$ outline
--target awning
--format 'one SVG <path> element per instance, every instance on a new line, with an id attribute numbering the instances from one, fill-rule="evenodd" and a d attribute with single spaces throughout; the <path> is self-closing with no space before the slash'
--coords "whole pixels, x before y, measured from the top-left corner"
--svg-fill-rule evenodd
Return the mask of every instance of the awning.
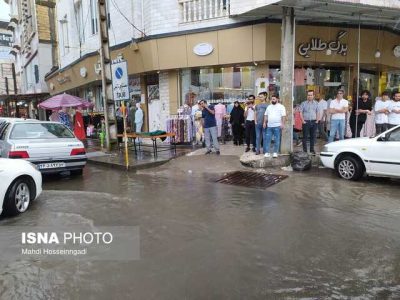
<path id="1" fill-rule="evenodd" d="M 400 23 L 399 19 L 400 11 L 400 1 L 389 0 L 385 1 L 381 1 L 379 6 L 375 5 L 377 1 L 367 0 L 298 0 L 264 1 L 248 0 L 255 3 L 251 9 L 237 13 L 236 15 L 234 9 L 231 15 L 237 18 L 247 18 L 249 19 L 258 18 L 281 19 L 282 11 L 282 7 L 290 7 L 295 9 L 296 21 L 313 22 L 358 24 L 359 20 L 362 25 L 369 25 L 385 27 L 400 31 Z"/>
<path id="2" fill-rule="evenodd" d="M 7 95 L 0 95 L 0 101 L 30 101 L 37 100 L 41 101 L 44 100 L 50 96 L 49 93 L 37 93 L 35 94 L 27 94 Z"/>

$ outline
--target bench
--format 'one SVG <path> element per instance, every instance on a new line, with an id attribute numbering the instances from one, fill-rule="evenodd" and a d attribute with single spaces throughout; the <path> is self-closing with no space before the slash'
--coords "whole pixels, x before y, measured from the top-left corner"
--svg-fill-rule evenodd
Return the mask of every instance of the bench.
<path id="1" fill-rule="evenodd" d="M 152 135 L 141 133 L 127 133 L 125 137 L 133 139 L 133 143 L 135 152 L 136 155 L 137 153 L 137 148 L 136 139 L 151 139 L 152 143 L 152 146 L 144 145 L 139 144 L 139 151 L 141 151 L 141 147 L 152 147 L 153 151 L 154 157 L 158 157 L 158 152 L 175 150 L 174 151 L 174 152 L 176 156 L 176 150 L 175 133 L 171 133 L 167 132 L 168 133 L 157 135 Z M 170 146 L 158 146 L 157 143 L 157 139 L 162 139 L 164 138 L 170 138 L 172 147 Z M 117 134 L 117 137 L 124 137 L 124 134 Z M 120 144 L 118 143 L 118 144 L 120 148 Z"/>

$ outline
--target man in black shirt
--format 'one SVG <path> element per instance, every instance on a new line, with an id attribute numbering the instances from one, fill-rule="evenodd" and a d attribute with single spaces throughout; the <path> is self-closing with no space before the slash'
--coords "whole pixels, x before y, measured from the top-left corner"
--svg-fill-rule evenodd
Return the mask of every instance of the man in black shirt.
<path id="1" fill-rule="evenodd" d="M 358 102 L 353 103 L 353 105 L 350 118 L 350 125 L 352 133 L 352 137 L 354 138 L 356 137 L 360 137 L 360 133 L 363 126 L 366 121 L 367 117 L 367 115 L 370 115 L 372 110 L 372 102 L 371 97 L 369 91 L 365 90 L 361 93 L 361 97 L 358 100 Z"/>

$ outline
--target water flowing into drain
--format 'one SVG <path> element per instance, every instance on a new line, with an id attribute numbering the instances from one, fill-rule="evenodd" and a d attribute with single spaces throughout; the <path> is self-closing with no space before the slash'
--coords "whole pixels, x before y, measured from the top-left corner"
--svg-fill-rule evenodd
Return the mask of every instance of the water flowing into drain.
<path id="1" fill-rule="evenodd" d="M 228 174 L 221 178 L 216 181 L 218 183 L 248 187 L 253 188 L 260 188 L 264 189 L 269 187 L 282 181 L 288 177 L 287 175 L 281 175 L 261 173 L 252 172 L 244 171 L 237 171 Z"/>

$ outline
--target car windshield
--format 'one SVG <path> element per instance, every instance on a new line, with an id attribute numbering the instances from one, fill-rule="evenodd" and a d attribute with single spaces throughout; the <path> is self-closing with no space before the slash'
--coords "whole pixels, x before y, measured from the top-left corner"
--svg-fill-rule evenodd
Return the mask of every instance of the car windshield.
<path id="1" fill-rule="evenodd" d="M 54 123 L 18 123 L 20 124 L 15 124 L 10 135 L 10 139 L 47 139 L 68 138 L 74 138 L 73 134 L 67 127 L 62 124 Z"/>

